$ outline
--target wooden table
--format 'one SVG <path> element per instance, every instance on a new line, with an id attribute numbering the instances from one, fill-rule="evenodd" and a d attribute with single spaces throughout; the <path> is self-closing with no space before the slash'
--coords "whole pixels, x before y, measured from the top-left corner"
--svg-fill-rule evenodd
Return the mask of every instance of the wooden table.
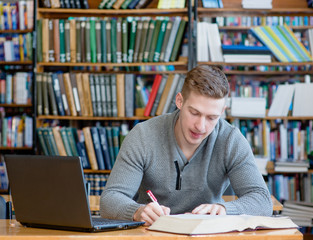
<path id="1" fill-rule="evenodd" d="M 296 229 L 266 230 L 251 231 L 222 234 L 203 235 L 191 236 L 164 233 L 160 232 L 150 231 L 143 227 L 139 227 L 135 229 L 123 230 L 106 232 L 96 233 L 87 233 L 68 231 L 53 230 L 24 227 L 14 220 L 0 220 L 0 239 L 9 240 L 13 239 L 16 240 L 61 240 L 74 239 L 85 240 L 83 239 L 92 240 L 169 240 L 189 240 L 193 239 L 206 240 L 252 240 L 256 239 L 261 240 L 298 240 L 303 239 L 303 235 Z"/>

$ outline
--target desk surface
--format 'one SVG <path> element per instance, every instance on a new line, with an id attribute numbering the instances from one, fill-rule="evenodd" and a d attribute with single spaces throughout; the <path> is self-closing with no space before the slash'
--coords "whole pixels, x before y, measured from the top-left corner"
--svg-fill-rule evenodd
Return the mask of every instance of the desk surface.
<path id="1" fill-rule="evenodd" d="M 115 240 L 147 240 L 145 239 L 154 240 L 180 240 L 193 239 L 196 237 L 201 237 L 201 240 L 226 240 L 230 239 L 235 240 L 251 240 L 255 239 L 264 240 L 268 240 L 272 239 L 277 240 L 291 240 L 303 239 L 303 235 L 296 229 L 266 230 L 251 231 L 222 234 L 202 235 L 194 236 L 192 237 L 184 235 L 173 234 L 151 231 L 148 230 L 144 227 L 139 227 L 134 229 L 95 233 L 86 233 L 70 231 L 66 231 L 32 228 L 24 227 L 14 220 L 0 220 L 0 239 L 33 240 L 42 240 L 46 239 L 55 240 L 79 239 L 82 240 L 86 239 L 91 240 L 98 240 L 102 239 Z"/>

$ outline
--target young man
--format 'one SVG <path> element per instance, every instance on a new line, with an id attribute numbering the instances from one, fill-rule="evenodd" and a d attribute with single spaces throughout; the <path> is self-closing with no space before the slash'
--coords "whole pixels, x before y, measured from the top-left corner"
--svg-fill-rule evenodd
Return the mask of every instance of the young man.
<path id="1" fill-rule="evenodd" d="M 181 93 L 177 93 L 176 100 L 177 110 L 173 113 L 160 116 L 136 125 L 127 136 L 124 141 L 104 191 L 101 196 L 100 209 L 101 216 L 106 218 L 131 219 L 138 221 L 145 221 L 146 225 L 150 225 L 160 216 L 166 214 L 174 214 L 190 212 L 196 214 L 231 214 L 272 215 L 272 204 L 270 195 L 266 185 L 256 166 L 250 146 L 239 130 L 220 118 L 225 109 L 225 102 L 229 92 L 229 85 L 226 77 L 220 69 L 211 66 L 201 65 L 188 72 Z M 230 183 L 238 199 L 230 202 L 223 202 L 222 195 Z M 150 201 L 146 191 L 151 190 L 157 199 L 160 205 Z"/>

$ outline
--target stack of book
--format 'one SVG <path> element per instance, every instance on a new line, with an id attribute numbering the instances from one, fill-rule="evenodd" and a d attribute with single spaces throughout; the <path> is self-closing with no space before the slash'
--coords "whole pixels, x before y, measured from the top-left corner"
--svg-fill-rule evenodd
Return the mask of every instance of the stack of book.
<path id="1" fill-rule="evenodd" d="M 284 205 L 281 215 L 284 216 L 288 216 L 298 225 L 304 227 L 313 227 L 313 203 L 296 201 L 285 201 L 283 205 Z"/>
<path id="2" fill-rule="evenodd" d="M 197 30 L 198 34 L 197 39 L 197 61 L 201 61 L 204 62 L 208 61 L 217 62 L 223 62 L 224 60 L 222 52 L 221 43 L 218 26 L 217 24 L 205 22 L 198 22 L 197 25 Z"/>
<path id="3" fill-rule="evenodd" d="M 137 9 L 144 8 L 152 1 L 150 0 L 102 0 L 98 7 L 100 9 Z"/>
<path id="4" fill-rule="evenodd" d="M 271 51 L 265 46 L 255 46 L 233 45 L 222 45 L 223 56 L 225 62 L 246 63 L 252 62 L 257 63 L 270 63 L 271 61 Z"/>
<path id="5" fill-rule="evenodd" d="M 89 7 L 88 0 L 43 0 L 38 2 L 40 7 L 51 8 L 64 8 L 83 9 L 88 9 Z"/>
<path id="6" fill-rule="evenodd" d="M 283 160 L 275 161 L 275 163 L 271 162 L 268 162 L 268 166 L 267 167 L 268 171 L 272 171 L 273 170 L 276 172 L 307 172 L 309 168 L 310 165 L 308 161 L 306 160 L 302 160 L 286 159 L 288 160 Z"/>
<path id="7" fill-rule="evenodd" d="M 202 0 L 202 6 L 205 8 L 223 8 L 223 4 L 222 0 Z"/>
<path id="8" fill-rule="evenodd" d="M 303 62 L 312 61 L 312 56 L 287 25 L 281 26 L 262 26 L 256 27 L 251 29 L 252 32 L 257 38 L 259 40 L 272 51 L 273 55 L 281 62 Z"/>
<path id="9" fill-rule="evenodd" d="M 263 1 L 255 0 L 242 0 L 242 7 L 246 9 L 271 9 L 272 7 L 272 0 L 261 0 Z"/>
<path id="10" fill-rule="evenodd" d="M 180 8 L 184 8 L 185 6 L 185 0 L 159 0 L 157 8 L 159 9 L 163 9 Z"/>

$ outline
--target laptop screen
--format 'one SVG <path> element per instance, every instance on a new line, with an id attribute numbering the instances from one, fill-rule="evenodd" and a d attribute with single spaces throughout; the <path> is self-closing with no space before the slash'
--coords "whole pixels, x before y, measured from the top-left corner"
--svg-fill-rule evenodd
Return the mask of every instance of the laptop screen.
<path id="1" fill-rule="evenodd" d="M 26 224 L 28 223 L 61 226 L 65 226 L 83 228 L 91 228 L 91 217 L 88 198 L 86 192 L 85 185 L 81 163 L 79 157 L 44 156 L 42 155 L 6 155 L 5 159 L 15 212 L 17 221 Z"/>

